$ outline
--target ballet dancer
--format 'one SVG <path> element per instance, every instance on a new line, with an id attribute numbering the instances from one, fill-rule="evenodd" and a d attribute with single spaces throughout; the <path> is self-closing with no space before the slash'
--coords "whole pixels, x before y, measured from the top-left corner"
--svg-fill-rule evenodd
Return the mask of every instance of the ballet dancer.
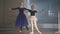
<path id="1" fill-rule="evenodd" d="M 30 12 L 30 22 L 32 26 L 32 32 L 30 32 L 30 34 L 34 34 L 34 26 L 35 26 L 36 29 L 36 28 L 39 34 L 41 34 L 41 32 L 39 30 L 37 26 L 37 18 L 36 18 L 35 13 L 38 13 L 36 10 L 34 10 L 34 5 L 31 6 L 31 10 L 28 11 Z M 35 25 L 33 26 L 33 25 Z"/>
<path id="2" fill-rule="evenodd" d="M 25 8 L 24 7 L 24 3 L 22 2 L 20 2 L 20 7 L 10 9 L 10 10 L 14 10 L 18 9 L 19 11 L 19 13 L 16 20 L 16 26 L 20 28 L 19 32 L 22 32 L 22 27 L 24 27 L 25 26 L 27 30 L 29 30 L 28 25 L 28 21 L 25 14 L 24 15 L 24 10 L 28 10 Z"/>

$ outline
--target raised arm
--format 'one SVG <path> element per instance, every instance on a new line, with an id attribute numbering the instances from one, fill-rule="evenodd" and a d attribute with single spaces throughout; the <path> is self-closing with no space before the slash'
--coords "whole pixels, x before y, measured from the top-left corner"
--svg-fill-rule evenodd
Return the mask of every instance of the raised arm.
<path id="1" fill-rule="evenodd" d="M 38 14 L 43 13 L 44 13 L 44 12 L 43 8 L 42 10 L 37 11 Z"/>
<path id="2" fill-rule="evenodd" d="M 30 9 L 24 8 L 26 12 L 26 13 L 30 12 Z"/>
<path id="3" fill-rule="evenodd" d="M 40 14 L 40 11 L 35 12 L 38 14 Z"/>
<path id="4" fill-rule="evenodd" d="M 31 9 L 24 8 L 24 9 L 29 11 Z"/>
<path id="5" fill-rule="evenodd" d="M 18 7 L 16 8 L 9 8 L 9 10 L 15 10 L 20 8 Z"/>
<path id="6" fill-rule="evenodd" d="M 10 8 L 13 10 L 19 9 L 19 7 L 15 8 Z"/>

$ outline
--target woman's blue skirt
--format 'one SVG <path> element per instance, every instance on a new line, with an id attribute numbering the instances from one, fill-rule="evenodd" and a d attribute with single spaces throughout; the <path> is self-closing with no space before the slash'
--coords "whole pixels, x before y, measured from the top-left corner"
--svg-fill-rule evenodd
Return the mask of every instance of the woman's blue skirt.
<path id="1" fill-rule="evenodd" d="M 25 15 L 26 14 L 20 13 L 17 17 L 16 22 L 16 26 L 20 27 L 27 26 L 28 26 L 28 21 Z"/>

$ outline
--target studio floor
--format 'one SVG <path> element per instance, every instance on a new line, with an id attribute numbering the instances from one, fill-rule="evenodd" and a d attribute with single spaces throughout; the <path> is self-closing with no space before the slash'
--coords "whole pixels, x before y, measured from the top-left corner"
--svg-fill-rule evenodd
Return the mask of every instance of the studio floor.
<path id="1" fill-rule="evenodd" d="M 22 32 L 19 32 L 19 30 L 14 28 L 9 28 L 11 29 L 2 29 L 0 30 L 0 34 L 30 34 L 30 30 L 28 31 L 25 29 L 24 28 Z M 55 34 L 55 31 L 42 31 L 42 34 Z M 34 30 L 34 34 L 40 34 L 35 30 Z"/>

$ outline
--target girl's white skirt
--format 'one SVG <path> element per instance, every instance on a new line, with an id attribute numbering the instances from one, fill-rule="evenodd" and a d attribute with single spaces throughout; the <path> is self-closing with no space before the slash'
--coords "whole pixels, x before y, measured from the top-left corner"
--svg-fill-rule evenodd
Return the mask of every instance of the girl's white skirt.
<path id="1" fill-rule="evenodd" d="M 30 16 L 30 21 L 37 21 L 37 20 L 36 16 Z"/>

